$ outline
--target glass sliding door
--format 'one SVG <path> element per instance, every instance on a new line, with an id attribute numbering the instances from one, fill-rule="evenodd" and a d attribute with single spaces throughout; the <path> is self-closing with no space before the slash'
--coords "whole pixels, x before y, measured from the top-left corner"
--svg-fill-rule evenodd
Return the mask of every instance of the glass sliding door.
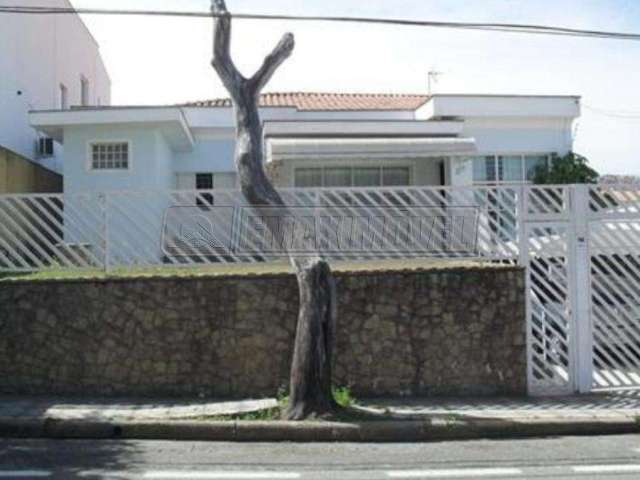
<path id="1" fill-rule="evenodd" d="M 323 183 L 322 178 L 322 169 L 318 168 L 301 168 L 295 170 L 295 176 L 294 183 L 296 187 L 307 188 L 322 187 Z"/>
<path id="2" fill-rule="evenodd" d="M 498 170 L 499 174 L 498 176 L 499 180 L 509 183 L 510 182 L 522 182 L 524 179 L 522 156 L 519 155 L 515 156 L 498 156 Z"/>
<path id="3" fill-rule="evenodd" d="M 380 168 L 373 167 L 375 168 L 354 168 L 354 181 L 353 186 L 358 187 L 364 187 L 381 186 L 381 173 Z"/>
<path id="4" fill-rule="evenodd" d="M 300 188 L 325 187 L 377 187 L 384 186 L 388 187 L 407 186 L 411 185 L 411 167 L 382 166 L 366 167 L 348 167 L 344 166 L 332 167 L 296 168 L 294 175 L 294 186 Z"/>
<path id="5" fill-rule="evenodd" d="M 352 169 L 347 167 L 347 168 L 340 167 L 338 168 L 324 168 L 324 187 L 348 187 L 352 186 Z"/>
<path id="6" fill-rule="evenodd" d="M 483 183 L 490 182 L 494 182 L 497 180 L 496 161 L 495 156 L 485 156 L 483 157 L 477 157 L 473 158 L 473 175 L 474 181 Z"/>
<path id="7" fill-rule="evenodd" d="M 390 187 L 393 186 L 406 186 L 410 185 L 410 172 L 409 168 L 403 167 L 383 167 L 382 178 L 382 185 Z"/>
<path id="8" fill-rule="evenodd" d="M 525 170 L 526 180 L 531 182 L 535 180 L 536 173 L 539 168 L 549 169 L 549 163 L 548 156 L 544 155 L 526 155 L 525 158 Z"/>

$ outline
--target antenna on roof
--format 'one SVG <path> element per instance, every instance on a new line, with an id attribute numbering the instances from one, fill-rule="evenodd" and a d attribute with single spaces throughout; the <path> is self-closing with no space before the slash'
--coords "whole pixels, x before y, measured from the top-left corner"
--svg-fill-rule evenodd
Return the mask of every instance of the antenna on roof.
<path id="1" fill-rule="evenodd" d="M 430 97 L 433 93 L 433 87 L 438 83 L 439 79 L 439 77 L 443 75 L 443 72 L 439 72 L 433 68 L 428 72 L 428 94 Z"/>

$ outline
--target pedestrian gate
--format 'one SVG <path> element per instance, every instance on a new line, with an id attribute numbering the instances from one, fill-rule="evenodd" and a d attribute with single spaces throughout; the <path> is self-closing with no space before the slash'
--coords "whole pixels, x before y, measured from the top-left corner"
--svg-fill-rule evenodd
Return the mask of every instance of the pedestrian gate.
<path id="1" fill-rule="evenodd" d="M 606 185 L 590 186 L 576 185 L 550 190 L 546 188 L 531 188 L 524 196 L 524 227 L 520 242 L 520 259 L 528 268 L 528 310 L 529 386 L 532 394 L 560 394 L 640 387 L 640 188 L 634 186 Z"/>

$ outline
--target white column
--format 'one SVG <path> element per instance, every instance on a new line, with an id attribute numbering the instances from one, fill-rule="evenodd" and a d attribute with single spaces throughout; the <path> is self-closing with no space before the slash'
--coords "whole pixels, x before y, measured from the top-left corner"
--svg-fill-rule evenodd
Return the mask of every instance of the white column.
<path id="1" fill-rule="evenodd" d="M 589 185 L 573 185 L 571 192 L 571 215 L 570 258 L 569 264 L 572 286 L 570 290 L 575 351 L 575 370 L 574 385 L 576 390 L 581 393 L 586 393 L 591 390 L 593 379 L 593 330 L 591 314 L 591 287 L 588 216 L 589 212 Z"/>
<path id="2" fill-rule="evenodd" d="M 527 215 L 528 213 L 528 206 L 527 199 L 528 187 L 521 185 L 518 191 L 518 210 L 517 214 L 518 228 L 518 235 L 519 265 L 525 268 L 525 287 L 526 309 L 526 334 L 527 356 L 527 387 L 529 396 L 537 394 L 533 390 L 534 384 L 532 361 L 533 357 L 533 351 L 532 347 L 533 343 L 532 333 L 531 282 L 529 245 Z"/>

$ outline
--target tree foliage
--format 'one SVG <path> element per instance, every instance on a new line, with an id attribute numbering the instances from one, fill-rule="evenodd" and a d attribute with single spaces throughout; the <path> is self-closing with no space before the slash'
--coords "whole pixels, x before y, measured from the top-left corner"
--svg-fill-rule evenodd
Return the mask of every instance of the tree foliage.
<path id="1" fill-rule="evenodd" d="M 550 167 L 540 166 L 536 169 L 534 176 L 534 184 L 576 184 L 597 183 L 599 178 L 598 172 L 589 166 L 588 161 L 584 156 L 571 152 L 562 157 L 555 154 L 552 158 Z"/>

